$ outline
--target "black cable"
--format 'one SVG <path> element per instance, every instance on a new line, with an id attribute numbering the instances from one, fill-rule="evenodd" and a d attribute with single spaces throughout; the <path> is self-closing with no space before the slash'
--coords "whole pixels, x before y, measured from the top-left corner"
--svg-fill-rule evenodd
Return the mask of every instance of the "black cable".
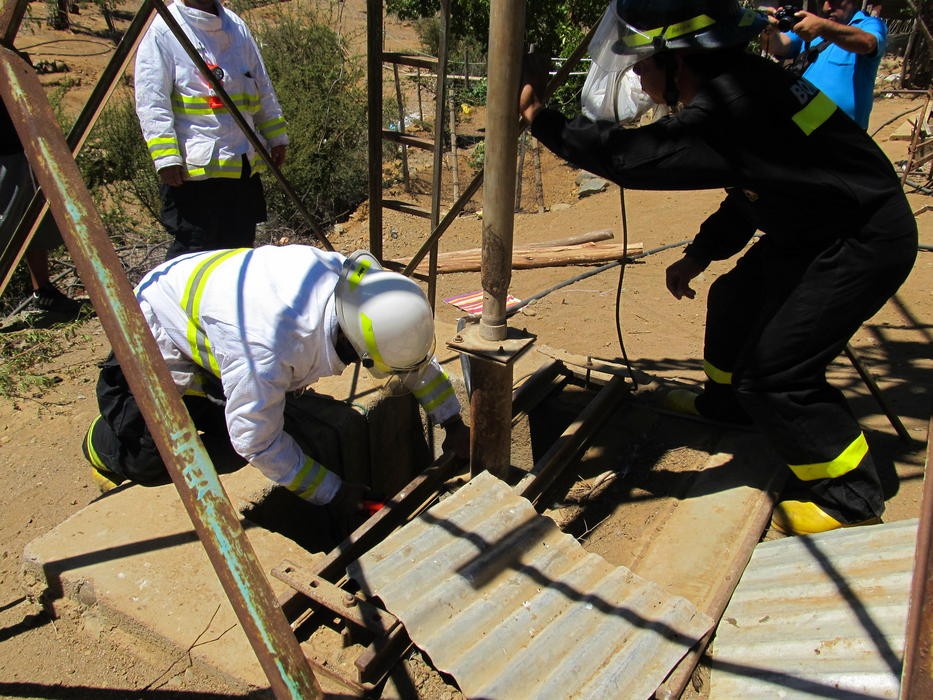
<path id="1" fill-rule="evenodd" d="M 616 330 L 621 354 L 634 388 L 637 392 L 638 384 L 628 357 L 624 342 L 621 321 L 621 297 L 628 253 L 628 238 L 627 215 L 625 203 L 624 189 L 620 186 L 619 190 L 620 200 L 620 216 L 622 224 L 623 244 L 623 254 L 620 263 L 620 271 L 616 295 L 615 314 Z"/>

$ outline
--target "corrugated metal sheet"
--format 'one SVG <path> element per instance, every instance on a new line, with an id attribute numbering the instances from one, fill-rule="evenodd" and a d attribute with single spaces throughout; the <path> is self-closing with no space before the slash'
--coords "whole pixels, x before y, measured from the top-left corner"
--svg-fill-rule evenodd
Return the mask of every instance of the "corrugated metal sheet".
<path id="1" fill-rule="evenodd" d="M 835 531 L 812 536 L 780 539 L 759 544 L 722 618 L 714 640 L 710 698 L 717 699 L 772 697 L 791 698 L 896 698 L 898 694 L 910 587 L 914 561 L 917 519 Z"/>
<path id="2" fill-rule="evenodd" d="M 348 568 L 367 593 L 381 598 L 386 608 L 402 620 L 412 640 L 429 655 L 436 667 L 451 674 L 468 697 L 493 699 L 548 698 L 645 698 L 654 692 L 674 665 L 713 623 L 684 599 L 667 595 L 656 585 L 587 551 L 500 480 L 485 472 L 399 530 Z"/>

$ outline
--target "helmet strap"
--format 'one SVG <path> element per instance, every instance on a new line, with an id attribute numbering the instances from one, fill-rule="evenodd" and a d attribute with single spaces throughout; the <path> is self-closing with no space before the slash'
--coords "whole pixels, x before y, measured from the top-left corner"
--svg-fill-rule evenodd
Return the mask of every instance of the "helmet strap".
<path id="1" fill-rule="evenodd" d="M 655 55 L 654 58 L 659 67 L 663 69 L 665 73 L 665 86 L 663 96 L 668 107 L 674 109 L 680 101 L 680 93 L 676 83 L 677 68 L 678 64 L 675 55 L 671 52 L 663 52 Z"/>

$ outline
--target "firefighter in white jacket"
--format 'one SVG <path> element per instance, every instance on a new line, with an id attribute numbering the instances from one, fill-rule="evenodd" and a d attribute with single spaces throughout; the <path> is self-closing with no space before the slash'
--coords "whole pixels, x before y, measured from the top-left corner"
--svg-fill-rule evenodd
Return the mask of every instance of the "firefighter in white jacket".
<path id="1" fill-rule="evenodd" d="M 239 468 L 246 459 L 272 480 L 315 505 L 330 503 L 341 489 L 341 479 L 309 455 L 283 430 L 286 394 L 304 389 L 322 377 L 339 374 L 350 362 L 361 362 L 375 377 L 398 375 L 433 420 L 446 428 L 445 448 L 466 459 L 468 455 L 469 432 L 460 417 L 460 405 L 448 377 L 434 357 L 433 313 L 421 289 L 409 278 L 382 269 L 374 257 L 362 250 L 348 257 L 302 245 L 213 251 L 187 255 L 160 264 L 139 283 L 136 293 L 141 309 L 215 465 Z M 97 389 L 100 412 L 86 434 L 83 449 L 103 490 L 127 479 L 147 486 L 168 483 L 169 476 L 113 354 L 102 367 Z M 243 458 L 234 464 L 224 463 L 224 446 Z"/>
<path id="2" fill-rule="evenodd" d="M 174 239 L 166 259 L 188 252 L 253 246 L 257 223 L 266 219 L 265 199 L 258 173 L 265 167 L 249 140 L 161 17 L 156 18 L 141 42 L 135 62 L 136 109 L 143 135 L 159 176 L 162 201 L 161 221 Z M 176 0 L 168 10 L 248 123 L 270 151 L 273 164 L 283 165 L 288 138 L 281 108 L 254 39 L 243 20 L 214 0 Z"/>

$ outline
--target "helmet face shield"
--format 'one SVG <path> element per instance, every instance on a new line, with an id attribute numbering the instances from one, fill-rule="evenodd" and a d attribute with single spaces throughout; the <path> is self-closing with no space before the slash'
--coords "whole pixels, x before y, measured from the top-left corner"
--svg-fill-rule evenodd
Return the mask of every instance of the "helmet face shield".
<path id="1" fill-rule="evenodd" d="M 768 23 L 764 16 L 754 11 L 742 8 L 735 2 L 677 3 L 613 0 L 604 14 L 589 46 L 590 57 L 604 70 L 618 73 L 659 52 L 685 49 L 700 50 L 713 50 L 746 43 L 763 30 Z"/>

